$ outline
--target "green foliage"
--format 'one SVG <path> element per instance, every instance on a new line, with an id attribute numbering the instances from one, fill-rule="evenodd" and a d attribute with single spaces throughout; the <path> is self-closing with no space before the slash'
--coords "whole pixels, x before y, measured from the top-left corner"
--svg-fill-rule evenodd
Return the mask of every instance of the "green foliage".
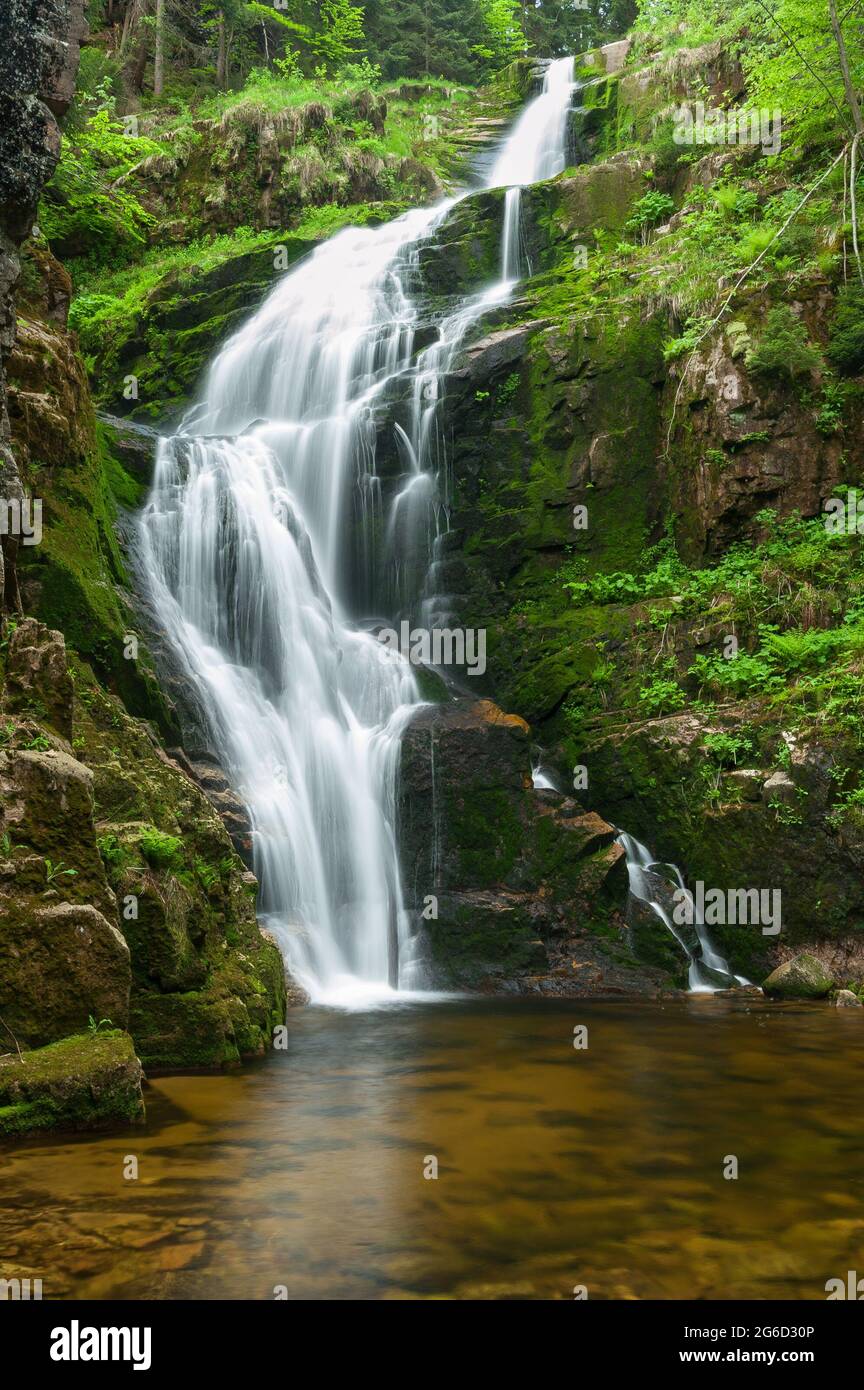
<path id="1" fill-rule="evenodd" d="M 706 687 L 710 690 L 721 695 L 740 697 L 767 689 L 776 677 L 771 663 L 762 655 L 754 655 L 744 651 L 727 658 L 717 653 L 711 656 L 698 655 L 687 673 L 695 678 L 700 688 Z"/>
<path id="2" fill-rule="evenodd" d="M 525 49 L 525 36 L 522 26 L 522 16 L 520 0 L 481 0 L 481 9 L 486 30 L 486 36 L 482 42 L 475 45 L 472 51 L 479 57 L 488 60 L 493 67 L 498 68 L 518 57 Z"/>
<path id="3" fill-rule="evenodd" d="M 847 384 L 827 379 L 822 382 L 822 393 L 816 420 L 816 425 L 818 432 L 826 438 L 835 434 L 841 429 L 848 392 Z"/>
<path id="4" fill-rule="evenodd" d="M 53 883 L 59 878 L 70 876 L 77 876 L 77 870 L 65 868 L 62 860 L 55 864 L 51 859 L 46 857 L 45 861 L 46 881 L 49 885 Z"/>
<path id="5" fill-rule="evenodd" d="M 646 594 L 646 584 L 643 578 L 628 573 L 615 571 L 610 573 L 600 573 L 587 580 L 568 581 L 563 586 L 578 602 L 603 604 L 636 602 Z"/>
<path id="6" fill-rule="evenodd" d="M 520 385 L 520 377 L 518 371 L 510 374 L 506 380 L 496 392 L 496 399 L 498 404 L 503 407 L 508 406 L 512 401 Z"/>
<path id="7" fill-rule="evenodd" d="M 320 13 L 322 28 L 309 42 L 314 53 L 331 68 L 338 68 L 347 62 L 356 60 L 365 50 L 365 36 L 363 26 L 364 9 L 348 0 L 322 0 Z"/>
<path id="8" fill-rule="evenodd" d="M 114 834 L 107 834 L 97 838 L 97 847 L 109 877 L 113 882 L 117 879 L 129 862 L 130 856 L 128 851 Z"/>
<path id="9" fill-rule="evenodd" d="M 101 1032 L 103 1028 L 110 1030 L 114 1028 L 113 1021 L 107 1018 L 103 1018 L 97 1021 L 93 1015 L 88 1015 L 88 1032 L 90 1036 L 94 1036 Z"/>
<path id="10" fill-rule="evenodd" d="M 183 849 L 182 842 L 179 838 L 160 831 L 154 827 L 148 827 L 141 832 L 139 840 L 140 849 L 144 857 L 154 868 L 165 869 L 183 867 Z"/>
<path id="11" fill-rule="evenodd" d="M 663 347 L 663 355 L 666 362 L 674 361 L 685 354 L 691 352 L 697 344 L 705 330 L 708 321 L 701 317 L 687 319 L 684 330 L 681 335 L 666 341 Z"/>
<path id="12" fill-rule="evenodd" d="M 713 761 L 721 767 L 737 767 L 742 760 L 753 752 L 754 745 L 750 739 L 742 736 L 723 732 L 705 735 L 704 746 L 711 756 Z"/>
<path id="13" fill-rule="evenodd" d="M 626 231 L 641 233 L 644 239 L 650 229 L 662 222 L 674 211 L 675 205 L 673 199 L 668 195 L 654 188 L 637 201 L 630 217 L 624 225 Z"/>
<path id="14" fill-rule="evenodd" d="M 655 676 L 648 684 L 641 686 L 638 693 L 639 705 L 644 713 L 650 717 L 673 713 L 682 708 L 687 702 L 687 696 L 676 681 Z"/>
<path id="15" fill-rule="evenodd" d="M 366 31 L 370 54 L 381 66 L 385 78 L 420 77 L 443 77 L 463 83 L 477 82 L 485 61 L 475 50 L 479 46 L 491 47 L 495 39 L 486 26 L 481 0 L 368 0 L 366 7 Z"/>
<path id="16" fill-rule="evenodd" d="M 806 327 L 785 304 L 769 310 L 761 337 L 747 354 L 746 363 L 751 371 L 769 378 L 793 380 L 816 370 L 821 366 L 822 360 L 820 352 L 810 341 Z"/>
<path id="17" fill-rule="evenodd" d="M 850 633 L 841 629 L 814 629 L 773 632 L 763 628 L 763 650 L 776 668 L 785 672 L 798 672 L 808 669 L 823 667 L 836 656 L 839 649 L 850 644 Z"/>
<path id="18" fill-rule="evenodd" d="M 128 257 L 144 246 L 148 229 L 155 220 L 119 180 L 148 155 L 165 152 L 155 142 L 126 134 L 121 126 L 105 109 L 97 111 L 80 131 L 63 137 L 59 166 L 46 188 L 39 216 L 41 229 L 60 259 L 87 256 L 94 265 L 109 265 L 121 254 Z"/>
<path id="19" fill-rule="evenodd" d="M 836 308 L 831 326 L 830 339 L 826 355 L 836 369 L 845 374 L 855 374 L 864 370 L 864 288 L 856 282 L 842 287 L 838 295 Z"/>
<path id="20" fill-rule="evenodd" d="M 730 43 L 746 35 L 746 43 L 739 45 L 750 107 L 782 112 L 784 149 L 791 149 L 791 134 L 798 148 L 817 142 L 833 143 L 852 127 L 846 104 L 836 45 L 832 36 L 827 0 L 771 0 L 770 15 L 758 0 L 656 0 L 637 0 L 639 15 L 637 23 L 637 49 L 661 45 L 665 52 L 723 39 Z M 859 92 L 864 84 L 864 42 L 860 25 L 850 18 L 849 6 L 837 5 L 844 22 L 843 29 L 853 82 Z"/>

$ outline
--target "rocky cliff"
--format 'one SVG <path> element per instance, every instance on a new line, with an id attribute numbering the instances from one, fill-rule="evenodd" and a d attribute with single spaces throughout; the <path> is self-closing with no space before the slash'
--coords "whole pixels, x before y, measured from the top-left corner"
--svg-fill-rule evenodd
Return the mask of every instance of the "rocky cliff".
<path id="1" fill-rule="evenodd" d="M 11 443 L 5 386 L 6 363 L 16 339 L 15 290 L 20 272 L 19 248 L 32 229 L 40 193 L 52 174 L 60 154 L 59 118 L 67 111 L 74 91 L 80 41 L 85 32 L 84 0 L 12 0 L 0 17 L 0 248 L 0 499 L 20 506 L 24 498 L 24 485 Z M 15 561 L 19 539 L 13 527 L 4 527 L 2 538 L 3 565 L 0 574 L 0 610 L 18 606 Z"/>
<path id="2" fill-rule="evenodd" d="M 775 938 L 753 925 L 717 925 L 714 935 L 736 968 L 753 980 L 806 944 L 841 982 L 861 983 L 859 616 L 860 548 L 856 534 L 830 532 L 824 509 L 860 480 L 861 365 L 849 343 L 855 331 L 833 217 L 842 222 L 839 193 L 772 240 L 810 170 L 774 164 L 750 145 L 717 153 L 673 144 L 670 109 L 684 97 L 746 103 L 742 71 L 718 44 L 651 63 L 634 59 L 608 74 L 586 64 L 573 118 L 580 166 L 524 193 L 524 234 L 530 266 L 516 302 L 480 323 L 448 382 L 444 407 L 452 450 L 453 504 L 441 579 L 459 623 L 486 630 L 489 659 L 485 690 L 528 722 L 563 785 L 583 769 L 582 806 L 633 832 L 695 880 L 722 890 L 777 888 L 783 899 L 783 929 Z M 500 225 L 500 212 L 486 193 L 460 207 L 426 256 L 484 277 L 476 252 Z"/>
<path id="3" fill-rule="evenodd" d="M 58 124 L 72 96 L 84 4 L 33 0 L 6 10 L 0 25 L 3 123 L 0 194 L 0 345 L 3 369 L 0 420 L 4 520 L 21 515 L 8 507 L 31 498 L 39 524 L 23 537 L 6 521 L 0 680 L 0 1134 L 54 1126 L 78 1128 L 132 1122 L 142 1114 L 141 1067 L 220 1067 L 263 1052 L 285 1009 L 285 976 L 277 948 L 260 934 L 255 916 L 255 881 L 235 850 L 226 821 L 243 847 L 243 825 L 230 824 L 234 803 L 216 808 L 203 789 L 215 772 L 170 757 L 161 741 L 177 735 L 171 702 L 157 686 L 131 595 L 121 543 L 122 519 L 140 500 L 143 481 L 134 471 L 141 450 L 97 424 L 76 339 L 67 329 L 71 280 L 32 226 L 41 189 L 57 162 Z"/>

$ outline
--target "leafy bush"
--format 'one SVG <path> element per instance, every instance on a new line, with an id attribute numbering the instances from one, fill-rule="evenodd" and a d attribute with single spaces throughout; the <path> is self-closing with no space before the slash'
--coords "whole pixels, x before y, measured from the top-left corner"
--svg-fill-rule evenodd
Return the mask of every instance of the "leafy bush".
<path id="1" fill-rule="evenodd" d="M 150 140 L 127 135 L 106 109 L 98 110 L 79 133 L 62 138 L 61 157 L 54 176 L 46 188 L 39 215 L 40 228 L 62 260 L 85 255 L 98 265 L 110 265 L 144 248 L 147 230 L 156 222 L 137 199 L 117 181 L 136 164 L 151 154 L 164 154 L 164 148 Z"/>
<path id="2" fill-rule="evenodd" d="M 753 752 L 753 744 L 748 738 L 732 734 L 719 733 L 706 735 L 704 741 L 705 748 L 711 754 L 714 761 L 722 767 L 737 766 L 742 757 Z"/>
<path id="3" fill-rule="evenodd" d="M 805 326 L 786 305 L 774 307 L 769 311 L 761 338 L 746 356 L 746 364 L 751 371 L 767 377 L 793 379 L 810 373 L 822 365 L 821 353 L 810 341 Z"/>
<path id="4" fill-rule="evenodd" d="M 656 677 L 646 686 L 639 689 L 639 705 L 651 717 L 674 712 L 684 707 L 687 700 L 685 693 L 675 681 Z"/>
<path id="5" fill-rule="evenodd" d="M 829 437 L 838 432 L 842 425 L 846 398 L 850 388 L 848 384 L 826 379 L 822 387 L 822 395 L 816 419 L 816 428 L 823 437 Z"/>
<path id="6" fill-rule="evenodd" d="M 584 602 L 601 604 L 614 603 L 630 603 L 638 601 L 644 594 L 644 582 L 640 577 L 624 572 L 594 575 L 588 580 L 580 580 L 568 582 L 563 587 L 577 599 Z"/>
<path id="7" fill-rule="evenodd" d="M 625 231 L 641 233 L 644 239 L 649 229 L 664 221 L 674 211 L 675 205 L 673 199 L 668 195 L 653 188 L 636 203 L 632 214 L 625 224 Z"/>
<path id="8" fill-rule="evenodd" d="M 848 635 L 839 629 L 811 629 L 764 633 L 764 647 L 779 669 L 790 673 L 823 666 L 836 655 L 839 648 L 847 644 Z"/>
<path id="9" fill-rule="evenodd" d="M 712 687 L 721 693 L 742 696 L 768 689 L 777 679 L 772 663 L 761 653 L 740 652 L 735 656 L 727 658 L 721 655 L 697 656 L 688 673 L 696 678 L 701 686 Z"/>

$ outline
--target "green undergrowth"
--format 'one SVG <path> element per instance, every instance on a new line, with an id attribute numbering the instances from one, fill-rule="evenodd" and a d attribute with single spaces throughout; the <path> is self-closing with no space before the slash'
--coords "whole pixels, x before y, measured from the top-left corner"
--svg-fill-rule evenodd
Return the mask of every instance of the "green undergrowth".
<path id="1" fill-rule="evenodd" d="M 766 720 L 783 728 L 854 739 L 864 749 L 864 537 L 830 532 L 823 518 L 804 520 L 796 515 L 781 521 L 768 509 L 757 517 L 765 538 L 758 544 L 736 544 L 714 563 L 698 570 L 684 565 L 669 542 L 657 546 L 641 571 L 603 573 L 583 578 L 562 576 L 562 587 L 577 608 L 593 616 L 595 610 L 630 606 L 635 640 L 629 654 L 604 648 L 592 671 L 588 690 L 580 693 L 583 717 L 616 721 L 628 714 L 651 718 L 697 706 L 704 714 L 738 701 L 755 701 Z"/>

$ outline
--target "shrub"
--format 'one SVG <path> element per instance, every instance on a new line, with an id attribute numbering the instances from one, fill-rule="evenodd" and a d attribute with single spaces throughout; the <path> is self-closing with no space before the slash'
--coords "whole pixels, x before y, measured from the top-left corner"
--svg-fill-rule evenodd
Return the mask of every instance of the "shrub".
<path id="1" fill-rule="evenodd" d="M 632 215 L 625 224 L 625 231 L 641 233 L 644 241 L 649 229 L 664 221 L 674 210 L 675 205 L 671 196 L 653 189 L 636 202 Z"/>
<path id="2" fill-rule="evenodd" d="M 682 708 L 686 702 L 686 694 L 675 681 L 655 677 L 650 684 L 639 689 L 639 704 L 650 717 L 674 712 Z"/>
<path id="3" fill-rule="evenodd" d="M 748 738 L 726 733 L 706 734 L 704 741 L 705 748 L 711 754 L 714 761 L 722 767 L 737 766 L 741 758 L 753 752 L 753 744 Z"/>
<path id="4" fill-rule="evenodd" d="M 762 335 L 757 344 L 746 355 L 746 365 L 751 371 L 768 377 L 794 379 L 819 368 L 822 363 L 821 353 L 809 340 L 806 327 L 787 306 L 778 306 L 769 310 Z"/>

